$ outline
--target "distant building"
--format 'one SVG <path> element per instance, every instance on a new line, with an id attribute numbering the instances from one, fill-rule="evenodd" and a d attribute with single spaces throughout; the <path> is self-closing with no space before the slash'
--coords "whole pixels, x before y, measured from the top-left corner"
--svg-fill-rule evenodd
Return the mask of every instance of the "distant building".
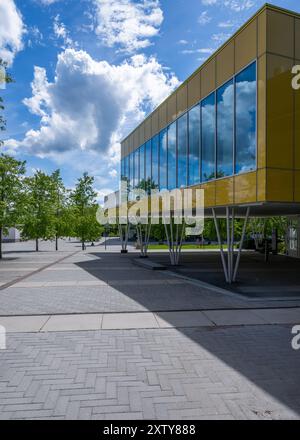
<path id="1" fill-rule="evenodd" d="M 10 228 L 8 232 L 8 234 L 3 236 L 3 242 L 15 242 L 20 241 L 20 231 L 18 229 L 14 228 Z"/>

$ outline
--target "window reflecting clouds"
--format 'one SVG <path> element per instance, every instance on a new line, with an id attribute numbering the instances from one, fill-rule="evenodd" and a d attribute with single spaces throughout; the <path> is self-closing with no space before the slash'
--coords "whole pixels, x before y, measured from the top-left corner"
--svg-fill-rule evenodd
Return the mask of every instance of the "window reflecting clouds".
<path id="1" fill-rule="evenodd" d="M 256 167 L 256 63 L 254 63 L 236 76 L 236 152 L 235 150 L 236 158 L 235 172 L 238 173 L 254 170 Z"/>
<path id="2" fill-rule="evenodd" d="M 254 170 L 256 166 L 256 90 L 257 86 L 256 75 L 256 61 L 249 66 L 172 123 L 134 152 L 121 160 L 121 175 L 130 182 L 131 187 L 140 185 L 149 190 L 153 188 L 166 189 L 173 189 L 195 184 L 240 173 Z"/>
<path id="3" fill-rule="evenodd" d="M 216 127 L 216 120 L 215 93 L 213 93 L 202 101 L 201 105 L 202 137 L 202 181 L 207 181 L 215 178 L 215 149 Z"/>
<path id="4" fill-rule="evenodd" d="M 185 114 L 179 118 L 177 122 L 178 137 L 177 156 L 177 165 L 178 169 L 177 186 L 180 188 L 187 186 L 187 144 L 188 140 L 187 131 L 187 114 Z"/>
<path id="5" fill-rule="evenodd" d="M 167 159 L 168 164 L 168 189 L 172 189 L 176 188 L 176 122 L 173 122 L 168 128 L 168 156 L 167 154 L 168 160 Z"/>
<path id="6" fill-rule="evenodd" d="M 233 175 L 233 158 L 234 136 L 234 88 L 233 79 L 217 90 L 217 178 Z"/>
<path id="7" fill-rule="evenodd" d="M 189 127 L 188 131 L 189 135 L 189 154 L 188 169 L 189 169 L 188 176 L 188 185 L 192 185 L 196 184 L 200 182 L 200 149 L 201 145 L 200 132 L 200 105 L 197 105 L 189 111 L 188 121 Z"/>

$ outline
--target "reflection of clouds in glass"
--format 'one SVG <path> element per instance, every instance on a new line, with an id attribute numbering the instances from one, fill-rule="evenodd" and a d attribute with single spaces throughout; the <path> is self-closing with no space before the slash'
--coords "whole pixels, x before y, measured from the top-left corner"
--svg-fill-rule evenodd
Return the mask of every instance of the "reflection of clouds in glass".
<path id="1" fill-rule="evenodd" d="M 252 81 L 243 81 L 236 84 L 236 163 L 236 168 L 237 172 L 247 171 L 255 168 L 256 156 L 256 79 Z"/>
<path id="2" fill-rule="evenodd" d="M 215 165 L 215 95 L 213 94 L 208 97 L 202 102 L 202 176 L 203 180 L 207 180 L 214 177 Z"/>
<path id="3" fill-rule="evenodd" d="M 176 184 L 176 122 L 173 122 L 168 128 L 168 189 L 172 189 L 175 188 Z"/>
<path id="4" fill-rule="evenodd" d="M 178 187 L 185 187 L 187 183 L 187 114 L 185 114 L 178 119 L 178 177 Z"/>
<path id="5" fill-rule="evenodd" d="M 189 111 L 189 181 L 189 185 L 197 184 L 200 180 L 199 170 L 200 160 L 200 105 L 197 105 Z"/>
<path id="6" fill-rule="evenodd" d="M 233 170 L 233 131 L 234 99 L 234 86 L 232 81 L 226 84 L 218 90 L 217 95 L 217 147 L 218 177 L 232 174 Z"/>

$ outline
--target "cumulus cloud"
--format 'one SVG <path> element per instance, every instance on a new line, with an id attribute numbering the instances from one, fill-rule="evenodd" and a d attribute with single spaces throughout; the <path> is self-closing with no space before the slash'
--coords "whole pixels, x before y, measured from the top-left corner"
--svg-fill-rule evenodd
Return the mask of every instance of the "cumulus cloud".
<path id="1" fill-rule="evenodd" d="M 58 13 L 54 19 L 53 25 L 53 29 L 55 37 L 59 40 L 61 40 L 63 44 L 62 47 L 64 49 L 68 47 L 71 47 L 79 45 L 76 42 L 74 43 L 70 36 L 65 24 L 60 21 L 60 17 Z"/>
<path id="2" fill-rule="evenodd" d="M 17 8 L 14 0 L 6 0 L 0 2 L 0 57 L 10 65 L 13 63 L 15 56 L 23 47 L 22 37 L 25 32 L 25 28 L 20 11 Z"/>
<path id="3" fill-rule="evenodd" d="M 160 26 L 163 20 L 163 13 L 160 7 L 159 0 L 93 0 L 96 7 L 96 33 L 100 38 L 103 44 L 109 47 L 118 46 L 123 52 L 132 53 L 151 45 L 150 39 L 158 35 Z"/>
<path id="4" fill-rule="evenodd" d="M 48 6 L 61 0 L 35 0 L 38 2 L 42 4 L 43 5 Z"/>
<path id="5" fill-rule="evenodd" d="M 84 51 L 78 51 L 74 49 L 67 49 L 58 56 L 55 78 L 53 82 L 48 81 L 45 68 L 35 67 L 34 78 L 32 84 L 32 96 L 24 101 L 30 112 L 40 117 L 41 124 L 38 130 L 29 130 L 22 141 L 11 140 L 6 141 L 6 148 L 11 151 L 16 150 L 42 157 L 49 157 L 59 161 L 59 156 L 69 152 L 80 151 L 109 154 L 111 163 L 117 163 L 119 151 L 119 139 L 145 116 L 145 111 L 149 111 L 163 100 L 179 83 L 174 75 L 166 72 L 154 57 L 147 58 L 143 55 L 135 55 L 119 65 L 112 65 L 105 61 L 97 61 Z"/>

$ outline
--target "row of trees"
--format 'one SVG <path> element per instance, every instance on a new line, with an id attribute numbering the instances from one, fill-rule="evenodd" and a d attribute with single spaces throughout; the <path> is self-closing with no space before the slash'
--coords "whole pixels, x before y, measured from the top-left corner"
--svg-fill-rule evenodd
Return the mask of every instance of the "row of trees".
<path id="1" fill-rule="evenodd" d="M 58 249 L 58 239 L 62 237 L 76 237 L 80 239 L 84 250 L 86 241 L 96 240 L 101 234 L 103 229 L 98 223 L 96 219 L 97 204 L 96 199 L 96 193 L 93 188 L 94 178 L 85 173 L 78 180 L 74 190 L 66 190 L 59 169 L 49 175 L 41 171 L 36 171 L 34 175 L 29 177 L 25 176 L 26 170 L 26 163 L 4 154 L 0 154 L 0 258 L 2 258 L 2 238 L 9 228 L 18 225 L 23 239 L 34 239 L 36 243 L 36 250 L 39 251 L 39 240 L 55 239 L 55 248 Z"/>

